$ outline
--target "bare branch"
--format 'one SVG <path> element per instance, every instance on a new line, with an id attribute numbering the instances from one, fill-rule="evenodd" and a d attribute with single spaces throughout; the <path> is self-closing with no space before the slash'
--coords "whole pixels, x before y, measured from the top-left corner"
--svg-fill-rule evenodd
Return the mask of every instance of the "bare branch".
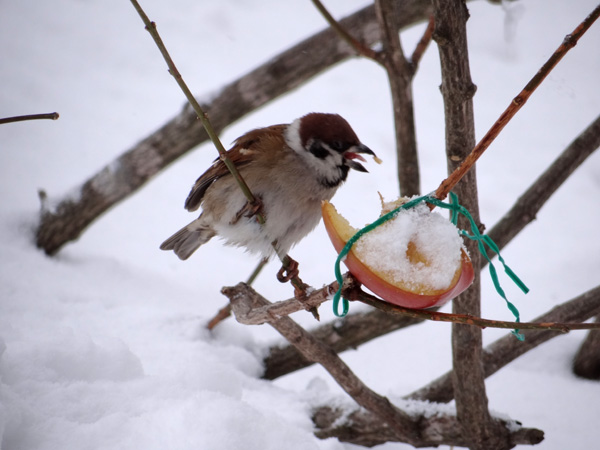
<path id="1" fill-rule="evenodd" d="M 0 125 L 3 124 L 16 122 L 23 121 L 36 120 L 45 119 L 56 120 L 59 118 L 59 114 L 56 112 L 51 113 L 46 113 L 27 115 L 16 116 L 3 118 L 0 118 Z"/>
<path id="2" fill-rule="evenodd" d="M 545 323 L 502 321 L 482 318 L 469 314 L 453 314 L 438 312 L 431 309 L 415 309 L 405 308 L 382 300 L 361 290 L 360 284 L 347 272 L 343 278 L 342 295 L 349 300 L 360 301 L 388 314 L 399 315 L 414 319 L 469 325 L 480 328 L 521 329 L 528 329 L 558 331 L 562 333 L 566 333 L 572 330 L 586 330 L 600 328 L 598 324 L 543 322 Z M 238 322 L 248 325 L 258 325 L 275 321 L 298 311 L 312 309 L 329 300 L 338 287 L 337 280 L 320 289 L 312 291 L 305 299 L 292 298 L 258 307 L 248 309 L 246 303 L 239 301 L 232 303 L 232 310 Z M 245 289 L 249 293 L 253 292 L 247 283 L 241 283 L 236 286 L 235 296 L 244 296 Z M 232 294 L 231 288 L 223 288 L 223 293 L 230 298 Z"/>
<path id="3" fill-rule="evenodd" d="M 593 380 L 600 380 L 600 332 L 590 332 L 580 347 L 573 361 L 573 372 L 578 376 Z M 596 318 L 596 324 L 600 325 L 600 314 Z"/>
<path id="4" fill-rule="evenodd" d="M 434 26 L 434 18 L 431 14 L 426 30 L 414 50 L 412 55 L 410 61 L 414 67 L 418 66 L 423 55 L 426 49 L 429 45 L 431 41 L 433 36 Z"/>
<path id="5" fill-rule="evenodd" d="M 349 414 L 339 409 L 334 409 L 328 406 L 323 406 L 315 411 L 313 415 L 313 421 L 317 427 L 316 436 L 322 439 L 334 437 L 341 441 L 363 446 L 371 447 L 385 443 L 398 441 L 390 428 L 376 417 L 363 410 L 357 410 Z M 419 447 L 436 447 L 442 445 L 465 447 L 469 441 L 461 434 L 460 425 L 455 416 L 449 415 L 436 414 L 428 416 L 418 416 L 421 435 L 420 438 Z M 511 447 L 518 445 L 534 445 L 540 443 L 544 438 L 543 431 L 533 428 L 522 428 L 518 423 L 495 419 L 498 428 L 511 429 L 507 437 L 507 445 Z M 343 413 L 345 420 L 341 420 Z"/>
<path id="6" fill-rule="evenodd" d="M 423 319 L 431 321 L 446 322 L 470 325 L 483 329 L 488 328 L 513 329 L 517 328 L 525 330 L 540 330 L 557 331 L 561 333 L 567 333 L 573 330 L 591 330 L 600 329 L 600 324 L 582 323 L 575 322 L 571 323 L 549 321 L 537 322 L 524 322 L 502 321 L 483 318 L 469 314 L 452 314 L 429 310 L 410 309 L 386 302 L 364 292 L 357 288 L 344 290 L 346 298 L 360 301 L 376 308 L 389 314 L 396 314 L 410 317 L 414 319 Z"/>
<path id="7" fill-rule="evenodd" d="M 310 330 L 314 337 L 329 346 L 337 353 L 350 349 L 355 349 L 364 343 L 398 329 L 421 322 L 425 319 L 417 319 L 406 316 L 394 315 L 375 309 L 371 311 L 350 314 L 344 317 Z M 313 362 L 306 359 L 291 345 L 273 345 L 269 350 L 269 354 L 263 361 L 265 368 L 263 378 L 271 380 L 313 364 Z"/>
<path id="8" fill-rule="evenodd" d="M 373 60 L 376 62 L 380 63 L 380 57 L 378 53 L 352 36 L 329 12 L 320 0 L 312 0 L 315 6 L 336 33 L 353 48 L 355 49 L 358 54 Z"/>
<path id="9" fill-rule="evenodd" d="M 257 325 L 265 323 L 269 323 L 280 318 L 302 310 L 309 310 L 318 306 L 331 298 L 338 288 L 338 283 L 335 281 L 320 289 L 307 293 L 307 297 L 301 300 L 294 298 L 274 303 L 266 303 L 262 306 L 248 309 L 247 304 L 241 301 L 231 302 L 232 310 L 238 322 L 248 325 Z M 345 287 L 352 289 L 355 285 L 354 279 L 350 276 L 345 275 L 343 282 Z M 241 286 L 248 286 L 244 282 L 237 285 L 236 295 L 243 295 L 244 291 Z M 223 288 L 222 292 L 231 299 L 232 291 L 228 288 Z"/>
<path id="10" fill-rule="evenodd" d="M 187 100 L 195 112 L 197 117 L 201 122 L 210 139 L 217 150 L 221 159 L 239 186 L 249 203 L 256 204 L 256 199 L 234 164 L 229 157 L 224 147 L 207 115 L 188 87 L 170 55 L 159 34 L 155 23 L 149 19 L 137 0 L 130 0 L 145 25 L 146 29 L 153 39 L 169 68 L 169 72 L 178 84 L 185 96 Z M 259 223 L 264 224 L 265 220 L 260 212 L 256 214 Z"/>
<path id="11" fill-rule="evenodd" d="M 358 404 L 389 425 L 397 438 L 405 442 L 417 444 L 419 438 L 416 424 L 407 413 L 400 410 L 390 403 L 388 399 L 379 395 L 367 387 L 338 356 L 335 352 L 325 345 L 318 341 L 289 317 L 285 316 L 271 322 L 270 323 L 280 334 L 296 347 L 303 356 L 320 364 L 326 369 L 335 380 Z M 247 285 L 241 283 L 234 287 L 223 288 L 222 292 L 229 298 L 234 311 L 246 310 L 248 311 L 265 307 L 271 303 Z"/>
<path id="12" fill-rule="evenodd" d="M 375 5 L 376 12 L 382 32 L 382 43 L 381 60 L 386 70 L 391 92 L 394 116 L 397 160 L 397 173 L 401 195 L 406 196 L 418 195 L 420 191 L 420 178 L 417 147 L 414 118 L 414 112 L 411 83 L 415 72 L 415 67 L 404 55 L 398 31 L 398 16 L 394 6 L 396 2 L 392 0 L 376 0 Z"/>
<path id="13" fill-rule="evenodd" d="M 446 153 L 449 172 L 454 171 L 457 164 L 468 156 L 475 143 L 473 103 L 472 98 L 476 89 L 471 80 L 468 53 L 466 25 L 468 17 L 467 7 L 462 0 L 433 0 L 435 29 L 434 36 L 439 48 L 442 77 L 441 90 L 444 102 Z M 455 390 L 456 409 L 463 436 L 467 437 L 469 450 L 509 449 L 507 430 L 494 422 L 489 412 L 482 364 L 482 337 L 480 329 L 457 324 L 452 325 L 452 352 L 454 373 L 453 382 Z M 453 313 L 480 316 L 480 281 L 479 272 L 481 256 L 474 241 L 466 243 L 475 271 L 475 280 L 471 287 L 453 300 Z M 454 189 L 464 205 L 470 212 L 475 222 L 479 224 L 479 209 L 475 169 L 471 167 Z M 458 227 L 467 228 L 464 218 L 459 218 Z"/>
<path id="14" fill-rule="evenodd" d="M 397 157 L 397 171 L 401 195 L 406 196 L 416 195 L 420 193 L 420 179 L 414 117 L 411 82 L 421 57 L 431 39 L 433 28 L 433 21 L 430 17 L 429 25 L 413 54 L 413 58 L 409 62 L 405 57 L 400 43 L 399 30 L 398 2 L 389 0 L 376 0 L 375 5 L 375 10 L 382 33 L 382 50 L 377 53 L 356 39 L 342 26 L 335 20 L 319 0 L 313 0 L 313 2 L 334 30 L 360 54 L 375 61 L 384 67 L 388 76 L 392 99 L 396 137 Z"/>
<path id="15" fill-rule="evenodd" d="M 359 410 L 350 416 L 350 421 L 343 424 L 337 423 L 330 429 L 336 420 L 329 420 L 327 424 L 322 410 L 315 415 L 315 422 L 321 429 L 315 434 L 322 438 L 335 436 L 342 440 L 371 446 L 388 441 L 405 442 L 417 447 L 445 444 L 450 445 L 462 445 L 469 441 L 462 436 L 456 418 L 451 416 L 435 416 L 431 418 L 409 415 L 366 386 L 339 357 L 333 350 L 315 338 L 287 316 L 269 322 L 281 335 L 294 345 L 304 357 L 322 365 L 336 381 L 365 410 Z M 229 298 L 234 310 L 251 310 L 263 308 L 270 304 L 267 300 L 247 285 L 241 283 L 234 287 L 223 288 L 223 293 Z M 543 438 L 543 431 L 532 429 L 523 429 L 510 433 L 505 422 L 497 422 L 498 427 L 505 430 L 507 442 L 515 444 L 532 444 L 540 442 Z"/>

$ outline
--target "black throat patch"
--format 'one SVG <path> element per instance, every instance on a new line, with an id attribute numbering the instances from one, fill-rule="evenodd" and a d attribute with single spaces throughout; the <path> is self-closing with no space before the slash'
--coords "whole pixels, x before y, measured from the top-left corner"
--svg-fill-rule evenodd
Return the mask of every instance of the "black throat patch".
<path id="1" fill-rule="evenodd" d="M 336 167 L 339 169 L 339 176 L 333 179 L 323 178 L 319 178 L 319 182 L 324 186 L 328 188 L 335 188 L 337 187 L 346 180 L 349 171 L 349 167 L 345 165 Z"/>

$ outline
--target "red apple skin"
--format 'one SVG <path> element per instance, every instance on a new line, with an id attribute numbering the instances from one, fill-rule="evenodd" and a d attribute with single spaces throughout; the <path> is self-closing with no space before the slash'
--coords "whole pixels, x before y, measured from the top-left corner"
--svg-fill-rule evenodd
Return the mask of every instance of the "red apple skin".
<path id="1" fill-rule="evenodd" d="M 468 288 L 474 279 L 474 270 L 469 257 L 465 251 L 461 249 L 461 273 L 454 285 L 444 291 L 430 295 L 423 295 L 410 292 L 388 282 L 380 277 L 358 259 L 352 250 L 346 256 L 344 263 L 352 274 L 357 279 L 367 288 L 387 302 L 411 309 L 424 309 L 442 305 L 458 295 Z M 335 249 L 339 253 L 344 247 L 346 243 L 339 235 L 331 217 L 332 211 L 327 209 L 323 204 L 323 216 L 326 229 Z"/>

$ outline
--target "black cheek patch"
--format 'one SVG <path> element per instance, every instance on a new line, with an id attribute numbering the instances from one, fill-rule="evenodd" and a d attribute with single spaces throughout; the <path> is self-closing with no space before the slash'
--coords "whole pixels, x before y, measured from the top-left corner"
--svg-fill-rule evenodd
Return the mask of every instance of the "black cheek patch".
<path id="1" fill-rule="evenodd" d="M 319 141 L 315 141 L 310 147 L 309 149 L 310 153 L 314 155 L 316 158 L 321 159 L 325 159 L 330 153 L 327 149 L 323 147 Z"/>

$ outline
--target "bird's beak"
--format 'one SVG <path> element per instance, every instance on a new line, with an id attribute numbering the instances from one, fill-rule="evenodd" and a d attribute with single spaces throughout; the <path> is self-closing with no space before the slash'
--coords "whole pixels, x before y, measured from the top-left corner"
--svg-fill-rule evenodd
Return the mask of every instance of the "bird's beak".
<path id="1" fill-rule="evenodd" d="M 360 153 L 372 155 L 372 156 L 376 157 L 375 153 L 365 145 L 361 143 L 352 147 L 343 154 L 344 157 L 347 161 L 348 166 L 353 169 L 362 172 L 368 172 L 368 170 L 361 164 L 355 160 L 357 159 L 361 161 L 366 162 L 363 156 L 360 155 Z"/>

